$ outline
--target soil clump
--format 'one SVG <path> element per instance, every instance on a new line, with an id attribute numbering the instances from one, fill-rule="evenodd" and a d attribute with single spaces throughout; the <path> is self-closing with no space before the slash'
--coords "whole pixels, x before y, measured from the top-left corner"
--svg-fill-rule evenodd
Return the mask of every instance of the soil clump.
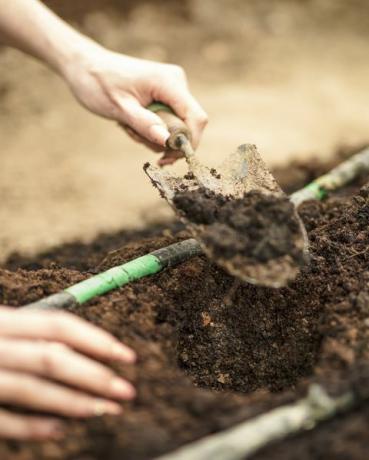
<path id="1" fill-rule="evenodd" d="M 205 231 L 202 236 L 203 241 L 212 251 L 215 256 L 224 259 L 231 259 L 236 255 L 240 256 L 246 265 L 264 263 L 268 261 L 289 255 L 297 265 L 302 265 L 304 261 L 303 251 L 295 245 L 295 241 L 300 238 L 301 229 L 294 211 L 294 207 L 287 197 L 264 194 L 258 191 L 252 191 L 237 199 L 217 194 L 210 190 L 202 187 L 193 191 L 185 191 L 177 193 L 173 200 L 175 205 L 190 222 L 205 226 Z"/>

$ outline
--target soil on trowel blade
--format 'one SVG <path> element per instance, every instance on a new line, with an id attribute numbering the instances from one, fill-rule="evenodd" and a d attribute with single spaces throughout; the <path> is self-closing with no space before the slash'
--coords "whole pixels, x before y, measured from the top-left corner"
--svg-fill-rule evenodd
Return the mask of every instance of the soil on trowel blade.
<path id="1" fill-rule="evenodd" d="M 304 395 L 308 384 L 317 381 L 336 395 L 351 388 L 363 399 L 368 397 L 369 371 L 363 364 L 369 360 L 369 190 L 355 185 L 321 203 L 308 202 L 299 209 L 310 238 L 311 264 L 303 268 L 297 279 L 286 288 L 276 290 L 241 284 L 203 256 L 195 258 L 161 273 L 130 284 L 75 309 L 74 313 L 111 332 L 138 352 L 139 360 L 136 366 L 117 366 L 116 370 L 135 384 L 138 394 L 136 401 L 124 404 L 124 414 L 118 417 L 104 416 L 84 421 L 67 421 L 67 437 L 59 442 L 30 443 L 0 441 L 0 460 L 137 460 L 150 459 L 201 437 L 218 431 Z M 157 227 L 142 234 L 129 232 L 99 238 L 91 244 L 66 245 L 32 259 L 13 258 L 7 269 L 0 269 L 0 303 L 18 306 L 55 292 L 90 275 L 189 236 L 175 225 L 162 231 Z M 258 453 L 257 459 L 282 458 L 348 458 L 358 460 L 365 458 L 369 425 L 369 404 L 362 401 L 356 409 L 293 439 L 284 440 Z M 107 255 L 113 247 L 120 248 Z M 78 263 L 76 253 L 83 259 Z"/>
<path id="2" fill-rule="evenodd" d="M 192 223 L 206 226 L 201 238 L 215 256 L 224 259 L 231 259 L 237 256 L 241 257 L 246 265 L 265 263 L 283 256 L 289 255 L 298 266 L 304 263 L 303 250 L 295 245 L 296 239 L 301 238 L 300 234 L 301 230 L 292 204 L 287 197 L 264 194 L 258 191 L 252 191 L 245 194 L 240 200 L 218 194 L 208 189 L 200 188 L 196 190 L 179 192 L 175 196 L 173 201 L 177 209 L 181 210 L 186 218 Z"/>

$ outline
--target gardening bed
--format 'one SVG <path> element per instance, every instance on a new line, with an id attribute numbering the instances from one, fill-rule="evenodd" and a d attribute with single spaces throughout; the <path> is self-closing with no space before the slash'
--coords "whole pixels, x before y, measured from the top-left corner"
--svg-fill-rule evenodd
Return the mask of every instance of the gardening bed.
<path id="1" fill-rule="evenodd" d="M 365 184 L 369 177 L 361 177 L 357 182 L 322 202 L 307 202 L 300 207 L 300 214 L 307 228 L 310 241 L 311 261 L 289 287 L 277 290 L 260 288 L 239 282 L 201 256 L 149 278 L 143 279 L 79 307 L 74 312 L 114 334 L 137 351 L 140 360 L 135 367 L 118 367 L 117 371 L 135 383 L 138 391 L 137 400 L 124 404 L 124 415 L 116 417 L 105 416 L 85 421 L 68 421 L 67 437 L 62 441 L 40 443 L 0 442 L 0 459 L 31 460 L 54 459 L 67 460 L 136 460 L 153 458 L 209 434 L 223 430 L 237 423 L 304 396 L 310 382 L 318 382 L 334 396 L 348 390 L 354 391 L 359 401 L 355 409 L 304 433 L 282 441 L 255 454 L 258 459 L 301 458 L 366 459 L 369 422 L 369 403 L 365 402 L 368 395 L 369 371 L 365 363 L 369 357 L 369 189 Z M 91 245 L 70 244 L 30 259 L 15 254 L 0 271 L 0 303 L 17 306 L 31 302 L 62 289 L 90 275 L 185 238 L 189 235 L 178 223 L 97 238 Z M 300 187 L 332 166 L 313 161 L 310 165 L 291 165 L 275 172 L 282 186 L 288 192 Z"/>

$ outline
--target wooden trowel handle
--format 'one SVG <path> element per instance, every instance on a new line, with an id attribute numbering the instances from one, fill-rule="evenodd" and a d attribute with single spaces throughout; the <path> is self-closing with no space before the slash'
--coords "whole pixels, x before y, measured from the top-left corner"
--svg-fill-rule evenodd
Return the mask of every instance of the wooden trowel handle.
<path id="1" fill-rule="evenodd" d="M 149 105 L 148 109 L 157 114 L 167 126 L 170 136 L 167 141 L 167 145 L 170 149 L 175 150 L 179 150 L 178 136 L 183 135 L 191 142 L 192 137 L 189 129 L 185 123 L 178 117 L 175 114 L 170 107 L 166 105 L 159 102 L 156 102 Z"/>

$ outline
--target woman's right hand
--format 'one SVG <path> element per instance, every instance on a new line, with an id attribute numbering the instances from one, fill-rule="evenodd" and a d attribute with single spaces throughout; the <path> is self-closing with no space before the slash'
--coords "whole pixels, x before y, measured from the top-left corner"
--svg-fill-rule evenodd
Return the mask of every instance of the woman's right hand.
<path id="1" fill-rule="evenodd" d="M 69 313 L 50 311 L 23 310 L 0 306 L 0 434 L 0 438 L 27 439 L 61 438 L 63 434 L 63 425 L 56 417 L 25 415 L 12 411 L 1 406 L 6 405 L 69 417 L 91 417 L 103 414 L 120 414 L 122 409 L 118 401 L 132 399 L 135 395 L 135 391 L 131 384 L 119 377 L 107 366 L 98 361 L 114 360 L 126 363 L 132 363 L 136 360 L 134 352 L 108 333 Z"/>

